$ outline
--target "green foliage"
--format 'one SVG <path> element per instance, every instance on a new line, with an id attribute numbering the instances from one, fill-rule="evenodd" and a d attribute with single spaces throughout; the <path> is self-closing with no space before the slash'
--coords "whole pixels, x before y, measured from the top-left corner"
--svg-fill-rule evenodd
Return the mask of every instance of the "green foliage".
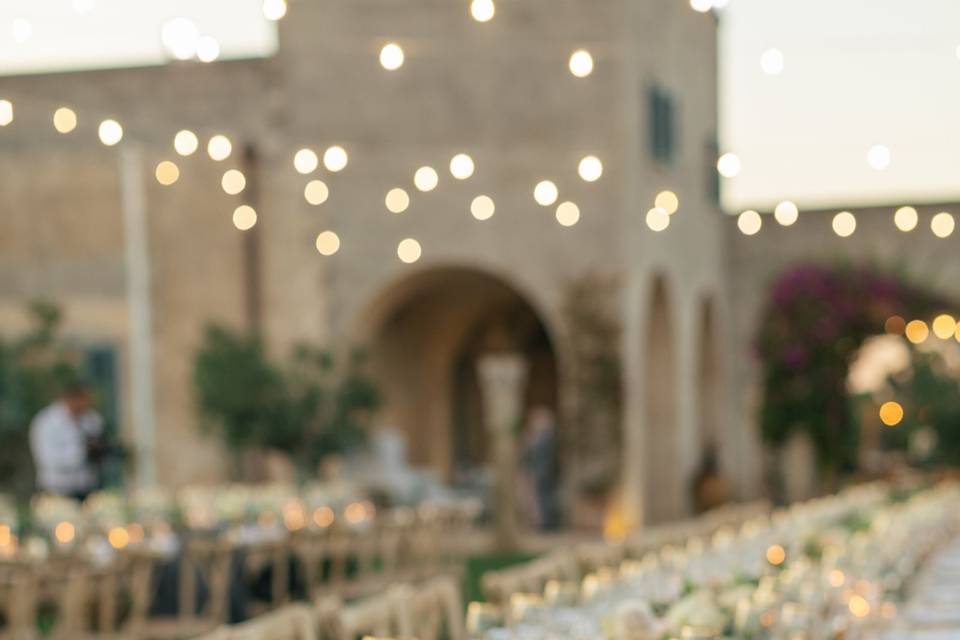
<path id="1" fill-rule="evenodd" d="M 269 359 L 258 337 L 240 334 L 218 326 L 212 326 L 207 329 L 203 345 L 195 357 L 193 377 L 199 409 L 221 433 L 230 448 L 266 447 L 289 453 L 303 470 L 312 469 L 323 455 L 346 451 L 364 442 L 368 417 L 380 406 L 380 393 L 363 372 L 364 359 L 361 351 L 353 350 L 340 367 L 331 352 L 308 345 L 297 345 L 286 361 L 278 364 Z"/>
<path id="2" fill-rule="evenodd" d="M 29 307 L 30 327 L 23 335 L 12 338 L 0 337 L 0 486 L 12 489 L 20 495 L 27 495 L 32 488 L 33 477 L 29 447 L 29 426 L 33 417 L 56 397 L 65 384 L 76 378 L 78 371 L 72 354 L 56 341 L 61 318 L 59 310 L 52 304 L 37 301 Z"/>

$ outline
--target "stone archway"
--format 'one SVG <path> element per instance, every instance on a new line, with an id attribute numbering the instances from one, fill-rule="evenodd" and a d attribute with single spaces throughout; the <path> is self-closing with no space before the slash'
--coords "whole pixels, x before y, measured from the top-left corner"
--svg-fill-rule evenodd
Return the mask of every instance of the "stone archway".
<path id="1" fill-rule="evenodd" d="M 670 297 L 663 276 L 654 279 L 648 310 L 648 321 L 645 346 L 645 415 L 644 428 L 646 444 L 645 502 L 646 522 L 654 523 L 677 518 L 685 513 L 686 498 L 681 474 L 677 472 L 679 438 L 676 399 L 676 382 L 677 376 L 674 328 Z"/>
<path id="2" fill-rule="evenodd" d="M 371 355 L 371 370 L 384 391 L 385 401 L 378 423 L 398 429 L 406 437 L 409 462 L 430 469 L 443 478 L 454 482 L 473 472 L 482 474 L 492 467 L 493 442 L 485 427 L 478 364 L 484 354 L 509 352 L 523 356 L 527 368 L 522 413 L 542 405 L 556 412 L 558 376 L 556 352 L 545 321 L 529 299 L 505 280 L 480 270 L 466 267 L 435 267 L 417 273 L 391 285 L 375 298 L 362 319 L 364 338 Z"/>

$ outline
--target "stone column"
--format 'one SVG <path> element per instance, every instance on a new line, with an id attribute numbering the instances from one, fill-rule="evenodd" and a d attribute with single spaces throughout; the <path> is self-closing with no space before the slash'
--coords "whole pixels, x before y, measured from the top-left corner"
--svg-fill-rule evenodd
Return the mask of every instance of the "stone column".
<path id="1" fill-rule="evenodd" d="M 516 429 L 522 417 L 523 402 L 528 366 L 523 356 L 515 353 L 499 353 L 482 356 L 478 364 L 479 380 L 486 426 L 492 441 L 495 473 L 495 519 L 498 545 L 502 548 L 514 547 L 517 541 L 515 501 L 517 470 Z"/>

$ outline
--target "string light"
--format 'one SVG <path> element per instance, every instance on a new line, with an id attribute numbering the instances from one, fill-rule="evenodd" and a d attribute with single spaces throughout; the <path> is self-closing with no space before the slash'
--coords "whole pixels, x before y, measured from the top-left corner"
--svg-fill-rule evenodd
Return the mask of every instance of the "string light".
<path id="1" fill-rule="evenodd" d="M 196 53 L 198 60 L 205 63 L 210 63 L 215 61 L 219 58 L 221 50 L 219 42 L 213 37 L 209 35 L 204 35 L 199 38 L 197 42 Z"/>
<path id="2" fill-rule="evenodd" d="M 739 215 L 737 223 L 739 229 L 744 235 L 751 236 L 756 234 L 762 229 L 762 219 L 758 212 L 753 210 L 746 210 Z"/>
<path id="3" fill-rule="evenodd" d="M 496 10 L 494 0 L 472 0 L 470 7 L 470 11 L 474 20 L 481 23 L 490 21 L 494 16 Z"/>
<path id="4" fill-rule="evenodd" d="M 381 65 L 384 69 L 392 71 L 398 69 L 403 65 L 405 58 L 403 49 L 396 43 L 390 42 L 383 46 L 380 52 L 379 59 Z"/>
<path id="5" fill-rule="evenodd" d="M 119 550 L 124 548 L 130 543 L 130 536 L 128 531 L 122 527 L 112 527 L 108 533 L 108 543 L 114 548 Z"/>
<path id="6" fill-rule="evenodd" d="M 162 161 L 157 166 L 155 172 L 155 176 L 159 184 L 166 186 L 170 186 L 177 182 L 180 176 L 180 172 L 178 167 L 173 161 Z"/>
<path id="7" fill-rule="evenodd" d="M 450 171 L 453 177 L 460 180 L 464 180 L 469 178 L 474 174 L 475 166 L 473 159 L 468 155 L 464 153 L 459 153 L 452 158 L 449 165 Z"/>
<path id="8" fill-rule="evenodd" d="M 783 201 L 777 205 L 774 212 L 774 216 L 777 222 L 783 226 L 791 226 L 798 220 L 799 214 L 799 210 L 796 204 L 790 201 Z"/>
<path id="9" fill-rule="evenodd" d="M 301 174 L 309 174 L 315 171 L 319 165 L 319 159 L 316 153 L 312 150 L 308 148 L 304 148 L 297 151 L 294 157 L 294 166 L 296 171 Z"/>
<path id="10" fill-rule="evenodd" d="M 196 152 L 199 145 L 199 141 L 195 133 L 189 130 L 181 130 L 175 135 L 173 145 L 176 152 L 182 156 L 189 156 Z"/>
<path id="11" fill-rule="evenodd" d="M 934 235 L 941 239 L 949 237 L 953 234 L 955 227 L 955 221 L 953 216 L 947 212 L 940 212 L 931 219 L 931 229 Z"/>
<path id="12" fill-rule="evenodd" d="M 733 178 L 739 175 L 742 167 L 740 159 L 736 154 L 728 152 L 720 156 L 717 163 L 718 172 L 725 178 Z"/>
<path id="13" fill-rule="evenodd" d="M 252 228 L 256 225 L 258 218 L 256 211 L 248 205 L 240 205 L 235 210 L 233 214 L 233 225 L 239 230 L 246 231 Z"/>
<path id="14" fill-rule="evenodd" d="M 287 12 L 287 4 L 286 0 L 264 0 L 262 7 L 262 11 L 265 18 L 271 21 L 277 21 L 283 18 Z"/>
<path id="15" fill-rule="evenodd" d="M 315 244 L 317 250 L 320 254 L 328 257 L 334 255 L 339 251 L 341 244 L 339 236 L 333 231 L 328 230 L 320 233 L 317 237 Z"/>
<path id="16" fill-rule="evenodd" d="M 842 238 L 850 237 L 855 232 L 857 225 L 855 215 L 848 211 L 841 211 L 834 216 L 832 223 L 832 227 L 835 234 Z"/>
<path id="17" fill-rule="evenodd" d="M 925 322 L 921 320 L 913 320 L 907 324 L 905 330 L 905 335 L 910 342 L 914 344 L 921 344 L 929 337 L 929 330 Z"/>
<path id="18" fill-rule="evenodd" d="M 403 263 L 410 264 L 417 262 L 421 258 L 422 250 L 420 243 L 416 240 L 412 238 L 405 238 L 398 243 L 397 252 L 398 257 Z"/>
<path id="19" fill-rule="evenodd" d="M 161 28 L 161 42 L 168 53 L 177 60 L 183 61 L 192 59 L 196 56 L 200 34 L 196 24 L 191 20 L 181 17 L 167 20 Z"/>
<path id="20" fill-rule="evenodd" d="M 14 118 L 14 107 L 12 102 L 3 98 L 0 102 L 0 126 L 6 126 L 13 122 Z"/>
<path id="21" fill-rule="evenodd" d="M 244 174 L 240 171 L 236 169 L 230 169 L 223 174 L 221 182 L 222 189 L 229 195 L 236 195 L 242 192 L 246 186 L 246 179 Z"/>
<path id="22" fill-rule="evenodd" d="M 407 210 L 410 203 L 410 198 L 408 194 L 404 189 L 398 187 L 392 189 L 386 194 L 385 201 L 386 208 L 392 213 L 398 214 Z"/>
<path id="23" fill-rule="evenodd" d="M 897 426 L 903 419 L 904 415 L 904 411 L 901 405 L 894 401 L 889 401 L 882 404 L 879 411 L 879 416 L 884 425 L 891 427 Z"/>
<path id="24" fill-rule="evenodd" d="M 569 68 L 571 73 L 578 78 L 584 78 L 588 76 L 593 72 L 594 66 L 594 61 L 590 52 L 584 49 L 578 49 L 571 54 L 569 61 Z"/>
<path id="25" fill-rule="evenodd" d="M 330 147 L 324 152 L 323 163 L 326 169 L 332 172 L 338 172 L 343 170 L 348 164 L 348 155 L 346 151 L 342 146 L 335 145 Z"/>
<path id="26" fill-rule="evenodd" d="M 696 11 L 702 13 L 706 13 L 710 11 L 713 7 L 712 0 L 690 0 L 690 6 Z"/>
<path id="27" fill-rule="evenodd" d="M 414 183 L 417 189 L 423 192 L 429 192 L 437 187 L 439 178 L 436 170 L 429 166 L 423 166 L 416 170 L 414 177 Z"/>
<path id="28" fill-rule="evenodd" d="M 213 136 L 209 141 L 207 147 L 208 156 L 215 161 L 223 161 L 230 157 L 232 150 L 232 144 L 226 136 L 218 134 Z"/>
<path id="29" fill-rule="evenodd" d="M 592 155 L 588 155 L 580 160 L 578 167 L 578 172 L 581 179 L 587 182 L 594 182 L 600 179 L 603 173 L 603 165 L 599 158 Z"/>
<path id="30" fill-rule="evenodd" d="M 870 167 L 876 170 L 884 170 L 891 164 L 891 153 L 888 147 L 879 144 L 871 147 L 867 153 L 867 161 Z"/>
<path id="31" fill-rule="evenodd" d="M 896 227 L 903 232 L 909 232 L 914 230 L 918 224 L 918 214 L 915 208 L 909 206 L 905 206 L 898 209 L 894 215 L 894 222 Z"/>
<path id="32" fill-rule="evenodd" d="M 54 534 L 58 542 L 63 544 L 67 544 L 73 541 L 76 534 L 76 530 L 73 524 L 66 521 L 62 521 L 57 524 L 54 529 Z"/>
<path id="33" fill-rule="evenodd" d="M 678 211 L 679 205 L 679 198 L 675 193 L 669 190 L 665 190 L 657 194 L 654 203 L 654 208 L 659 208 L 669 215 L 672 215 Z"/>
<path id="34" fill-rule="evenodd" d="M 656 206 L 647 211 L 645 222 L 648 227 L 655 232 L 660 232 L 666 230 L 670 224 L 670 214 L 664 209 Z"/>
<path id="35" fill-rule="evenodd" d="M 495 212 L 495 203 L 489 196 L 483 195 L 475 197 L 471 203 L 470 210 L 473 217 L 478 220 L 481 221 L 487 220 L 493 216 Z"/>
<path id="36" fill-rule="evenodd" d="M 555 216 L 558 223 L 566 227 L 574 226 L 580 220 L 580 212 L 579 208 L 575 203 L 568 201 L 562 203 L 557 207 Z"/>
<path id="37" fill-rule="evenodd" d="M 98 135 L 101 142 L 107 146 L 114 146 L 122 140 L 123 136 L 123 130 L 121 125 L 116 120 L 108 119 L 101 122 L 98 129 Z"/>
<path id="38" fill-rule="evenodd" d="M 957 328 L 957 322 L 955 318 L 948 314 L 940 314 L 932 321 L 932 328 L 934 335 L 943 340 L 949 339 L 953 337 Z"/>
<path id="39" fill-rule="evenodd" d="M 542 206 L 550 206 L 555 203 L 558 198 L 558 190 L 556 185 L 550 180 L 543 180 L 536 185 L 534 189 L 534 198 L 537 203 Z"/>
<path id="40" fill-rule="evenodd" d="M 304 189 L 304 198 L 311 206 L 318 206 L 326 202 L 329 196 L 329 190 L 326 184 L 322 180 L 317 179 L 309 181 Z"/>
<path id="41" fill-rule="evenodd" d="M 67 107 L 60 107 L 54 112 L 53 119 L 54 128 L 60 133 L 65 134 L 74 131 L 77 125 L 77 115 L 73 110 Z"/>

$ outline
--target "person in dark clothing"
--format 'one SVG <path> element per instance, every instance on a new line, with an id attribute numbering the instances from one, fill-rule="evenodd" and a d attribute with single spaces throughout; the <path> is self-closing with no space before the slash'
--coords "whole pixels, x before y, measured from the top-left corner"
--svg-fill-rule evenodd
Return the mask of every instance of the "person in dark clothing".
<path id="1" fill-rule="evenodd" d="M 545 407 L 536 407 L 530 413 L 525 435 L 525 443 L 523 453 L 523 463 L 532 488 L 537 512 L 537 524 L 541 530 L 549 531 L 558 529 L 561 525 L 562 516 L 558 489 L 559 485 L 558 451 L 554 416 L 552 411 Z"/>

